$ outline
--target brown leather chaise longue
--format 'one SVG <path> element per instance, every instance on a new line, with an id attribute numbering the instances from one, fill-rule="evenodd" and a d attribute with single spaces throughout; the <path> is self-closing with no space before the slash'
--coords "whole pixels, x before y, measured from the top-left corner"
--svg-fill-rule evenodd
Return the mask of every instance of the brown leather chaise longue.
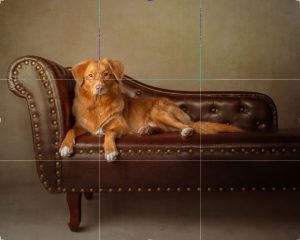
<path id="1" fill-rule="evenodd" d="M 300 133 L 298 129 L 278 129 L 276 106 L 269 96 L 253 92 L 194 92 L 174 91 L 152 87 L 125 75 L 124 88 L 126 94 L 137 98 L 147 96 L 163 96 L 172 99 L 195 120 L 207 121 L 231 124 L 246 130 L 241 133 L 209 135 L 194 135 L 187 139 L 182 139 L 179 134 L 169 133 L 146 136 L 126 136 L 116 142 L 120 152 L 117 162 L 107 163 L 103 155 L 103 139 L 95 136 L 85 135 L 78 138 L 73 157 L 62 158 L 59 153 L 59 147 L 66 133 L 72 126 L 74 122 L 71 111 L 74 94 L 74 80 L 69 69 L 51 61 L 35 56 L 25 56 L 15 60 L 10 66 L 8 74 L 8 87 L 15 95 L 26 99 L 30 116 L 37 171 L 40 181 L 49 193 L 66 193 L 70 214 L 69 228 L 73 231 L 78 231 L 81 218 L 81 197 L 83 193 L 88 197 L 93 193 L 126 192 L 138 192 L 175 191 L 179 192 L 206 191 L 297 191 L 300 186 L 300 165 L 298 161 L 300 157 Z"/>

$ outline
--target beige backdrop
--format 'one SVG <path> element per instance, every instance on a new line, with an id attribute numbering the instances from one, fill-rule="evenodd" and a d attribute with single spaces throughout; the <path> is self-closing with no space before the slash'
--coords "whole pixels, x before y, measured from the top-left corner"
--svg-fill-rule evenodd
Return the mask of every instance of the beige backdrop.
<path id="1" fill-rule="evenodd" d="M 279 127 L 299 127 L 300 107 L 299 95 L 300 83 L 296 80 L 286 80 L 292 78 L 300 78 L 300 4 L 294 0 L 285 1 L 277 0 L 202 0 L 202 53 L 200 53 L 199 0 L 101 0 L 100 22 L 101 32 L 101 56 L 121 60 L 125 63 L 127 74 L 150 84 L 167 88 L 185 90 L 196 90 L 200 88 L 200 54 L 202 54 L 202 77 L 210 80 L 202 80 L 202 90 L 247 90 L 263 92 L 271 96 L 276 102 L 279 112 Z M 9 63 L 19 56 L 31 54 L 47 58 L 69 67 L 86 58 L 98 58 L 98 1 L 62 0 L 43 1 L 39 0 L 5 0 L 0 6 L 0 77 L 5 78 Z M 33 159 L 33 153 L 29 118 L 24 100 L 16 97 L 8 89 L 5 81 L 0 81 L 0 116 L 2 120 L 0 127 L 0 159 Z M 1 170 L 0 180 L 5 174 L 9 177 L 13 173 Z M 28 164 L 23 168 L 33 168 L 33 164 Z M 276 81 L 271 79 L 286 79 Z M 260 80 L 246 80 L 255 78 Z"/>

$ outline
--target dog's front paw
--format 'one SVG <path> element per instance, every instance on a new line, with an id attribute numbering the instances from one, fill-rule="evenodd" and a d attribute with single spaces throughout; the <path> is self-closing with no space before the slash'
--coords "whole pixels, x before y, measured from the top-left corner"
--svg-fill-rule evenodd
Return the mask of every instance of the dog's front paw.
<path id="1" fill-rule="evenodd" d="M 105 157 L 107 161 L 108 162 L 112 162 L 116 160 L 119 153 L 117 152 L 119 151 L 112 151 L 114 152 L 105 153 Z"/>
<path id="2" fill-rule="evenodd" d="M 194 129 L 189 127 L 187 128 L 185 128 L 181 130 L 181 136 L 185 138 L 193 135 L 194 131 Z"/>
<path id="3" fill-rule="evenodd" d="M 71 155 L 73 152 L 73 148 L 65 145 L 66 146 L 61 146 L 59 150 L 60 155 L 63 157 L 67 157 L 71 156 Z"/>

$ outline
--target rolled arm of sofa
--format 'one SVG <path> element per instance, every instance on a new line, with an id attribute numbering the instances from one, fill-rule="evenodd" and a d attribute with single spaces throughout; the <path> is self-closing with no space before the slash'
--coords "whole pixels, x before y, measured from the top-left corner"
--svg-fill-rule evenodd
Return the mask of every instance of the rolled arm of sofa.
<path id="1" fill-rule="evenodd" d="M 30 115 L 31 123 L 34 145 L 35 157 L 37 161 L 38 172 L 41 180 L 49 192 L 58 187 L 57 177 L 53 176 L 55 171 L 58 177 L 60 174 L 60 157 L 58 152 L 60 143 L 68 129 L 72 126 L 73 122 L 71 110 L 72 108 L 74 81 L 71 72 L 67 69 L 51 61 L 35 56 L 25 56 L 15 60 L 9 67 L 8 76 L 8 84 L 11 91 L 18 96 L 26 99 Z"/>

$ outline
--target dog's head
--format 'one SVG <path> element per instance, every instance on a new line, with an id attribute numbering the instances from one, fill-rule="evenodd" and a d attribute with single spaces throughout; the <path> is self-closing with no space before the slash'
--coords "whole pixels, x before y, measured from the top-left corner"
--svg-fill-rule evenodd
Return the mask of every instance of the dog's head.
<path id="1" fill-rule="evenodd" d="M 98 61 L 92 60 L 87 60 L 75 65 L 72 69 L 72 73 L 74 78 L 79 86 L 94 95 L 103 95 L 107 93 L 112 86 L 116 84 L 120 84 L 124 76 L 124 66 L 122 62 L 114 60 L 103 59 Z"/>

